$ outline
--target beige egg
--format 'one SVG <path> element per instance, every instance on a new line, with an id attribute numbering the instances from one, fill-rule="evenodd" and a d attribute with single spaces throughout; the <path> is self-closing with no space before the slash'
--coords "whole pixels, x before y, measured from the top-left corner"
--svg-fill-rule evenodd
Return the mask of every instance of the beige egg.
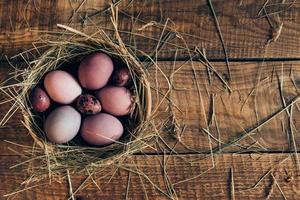
<path id="1" fill-rule="evenodd" d="M 113 63 L 110 57 L 107 55 L 103 53 L 93 53 L 85 58 L 80 64 L 78 71 L 78 75 L 80 83 L 82 87 L 87 89 L 94 90 L 99 89 L 105 86 L 108 82 L 113 71 Z"/>
<path id="2" fill-rule="evenodd" d="M 81 120 L 81 116 L 75 109 L 70 106 L 61 106 L 56 109 L 50 113 L 46 120 L 44 124 L 44 130 L 48 139 L 52 142 L 60 144 L 69 142 L 71 140 L 75 137 L 78 132 L 80 128 Z"/>
<path id="3" fill-rule="evenodd" d="M 63 104 L 69 104 L 73 102 L 82 92 L 82 90 L 79 84 L 73 76 L 72 76 L 68 73 L 64 71 L 58 70 L 54 70 L 56 71 L 49 72 L 46 76 L 44 81 L 44 85 L 46 90 L 50 97 L 50 98 L 56 102 Z"/>
<path id="4" fill-rule="evenodd" d="M 95 115 L 87 117 L 84 121 L 82 125 L 81 131 L 81 135 L 84 140 L 90 144 L 95 145 L 107 145 L 113 143 L 119 139 L 122 136 L 123 132 L 123 126 L 119 120 L 115 117 L 109 114 L 104 113 L 100 113 Z"/>

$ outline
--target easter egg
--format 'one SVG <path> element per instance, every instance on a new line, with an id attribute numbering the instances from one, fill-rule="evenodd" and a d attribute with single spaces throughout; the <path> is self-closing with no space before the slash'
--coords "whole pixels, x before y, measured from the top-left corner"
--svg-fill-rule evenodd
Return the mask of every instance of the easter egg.
<path id="1" fill-rule="evenodd" d="M 113 143 L 119 139 L 122 135 L 124 130 L 122 125 L 120 121 L 115 117 L 109 114 L 104 113 L 100 113 L 92 116 L 88 116 L 84 121 L 80 132 L 83 139 L 88 143 L 94 145 L 107 145 Z"/>
<path id="2" fill-rule="evenodd" d="M 44 124 L 44 130 L 48 139 L 52 142 L 60 144 L 68 142 L 74 138 L 78 132 L 80 128 L 81 120 L 81 116 L 73 107 L 69 106 L 61 106 L 52 111 L 46 119 L 45 123 Z"/>
<path id="3" fill-rule="evenodd" d="M 119 68 L 114 71 L 112 77 L 112 81 L 115 86 L 127 86 L 129 83 L 131 79 L 131 76 L 128 68 L 124 67 L 120 68 Z"/>
<path id="4" fill-rule="evenodd" d="M 110 57 L 107 55 L 103 53 L 93 53 L 85 58 L 80 64 L 78 71 L 78 75 L 80 83 L 82 87 L 90 90 L 94 90 L 99 89 L 105 86 L 108 82 L 113 71 L 113 63 Z"/>
<path id="5" fill-rule="evenodd" d="M 49 108 L 50 104 L 50 100 L 48 96 L 44 90 L 40 88 L 36 87 L 38 88 L 34 88 L 30 95 L 30 102 L 32 107 L 34 111 L 39 112 L 43 112 L 47 110 Z"/>
<path id="6" fill-rule="evenodd" d="M 101 111 L 101 107 L 100 103 L 98 99 L 92 95 L 88 94 L 82 94 L 84 95 L 80 95 L 77 99 L 76 106 L 79 111 L 83 114 L 89 115 L 99 113 Z"/>
<path id="7" fill-rule="evenodd" d="M 108 86 L 104 88 L 97 92 L 97 96 L 101 103 L 103 110 L 115 116 L 123 116 L 129 114 L 132 108 L 133 104 L 133 98 L 131 92 L 127 89 L 124 87 Z"/>
<path id="8" fill-rule="evenodd" d="M 65 104 L 69 104 L 73 102 L 82 92 L 82 90 L 80 86 L 74 77 L 73 77 L 68 73 L 64 71 L 58 70 L 54 70 L 56 71 L 49 72 L 46 76 L 44 82 L 44 84 L 45 88 L 51 99 L 58 103 Z"/>

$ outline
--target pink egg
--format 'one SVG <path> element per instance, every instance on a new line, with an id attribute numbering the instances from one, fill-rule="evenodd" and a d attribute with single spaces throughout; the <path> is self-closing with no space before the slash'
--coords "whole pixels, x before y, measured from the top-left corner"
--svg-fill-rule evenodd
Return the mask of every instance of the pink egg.
<path id="1" fill-rule="evenodd" d="M 59 70 L 55 70 L 47 74 L 44 81 L 44 85 L 46 90 L 51 98 L 56 102 L 63 104 L 69 104 L 73 102 L 82 92 L 82 90 L 80 86 L 74 77 L 73 77 L 68 73 L 64 71 Z"/>
<path id="2" fill-rule="evenodd" d="M 131 77 L 129 69 L 126 67 L 121 67 L 123 68 L 119 68 L 115 70 L 112 77 L 112 81 L 114 85 L 119 86 L 128 86 L 129 82 L 130 84 Z"/>
<path id="3" fill-rule="evenodd" d="M 75 109 L 70 106 L 61 106 L 56 109 L 50 113 L 46 120 L 44 124 L 44 130 L 46 134 L 48 139 L 53 142 L 56 143 L 60 144 L 68 142 L 74 138 L 78 132 L 80 128 L 81 120 L 81 116 Z"/>
<path id="4" fill-rule="evenodd" d="M 110 57 L 107 55 L 103 53 L 95 53 L 86 57 L 80 64 L 78 71 L 78 75 L 80 83 L 84 88 L 92 90 L 99 89 L 105 86 L 108 82 L 113 71 L 113 63 Z"/>
<path id="5" fill-rule="evenodd" d="M 94 145 L 107 145 L 113 143 L 119 139 L 122 135 L 124 130 L 122 125 L 120 121 L 115 117 L 109 114 L 104 113 L 100 113 L 95 115 L 87 117 L 82 124 L 81 133 L 82 138 L 88 143 Z"/>
<path id="6" fill-rule="evenodd" d="M 116 116 L 123 116 L 129 114 L 131 110 L 133 102 L 132 95 L 130 91 L 124 87 L 108 86 L 98 91 L 97 96 L 101 103 L 103 110 L 104 110 L 109 113 Z"/>
<path id="7" fill-rule="evenodd" d="M 44 90 L 40 88 L 37 87 L 36 89 L 35 87 L 30 96 L 30 100 L 33 110 L 37 112 L 43 112 L 49 108 L 50 104 L 50 100 L 48 96 Z"/>

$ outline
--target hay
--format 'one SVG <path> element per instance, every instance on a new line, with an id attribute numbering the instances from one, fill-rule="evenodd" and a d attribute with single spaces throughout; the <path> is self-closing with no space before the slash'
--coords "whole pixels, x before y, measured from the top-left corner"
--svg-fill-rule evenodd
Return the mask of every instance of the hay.
<path id="1" fill-rule="evenodd" d="M 106 166 L 116 163 L 122 162 L 126 157 L 151 145 L 151 141 L 157 137 L 157 126 L 155 120 L 155 110 L 153 113 L 151 108 L 152 104 L 150 83 L 149 82 L 149 75 L 144 65 L 130 49 L 126 47 L 119 34 L 117 24 L 118 18 L 116 8 L 112 7 L 112 12 L 111 19 L 114 29 L 114 34 L 111 36 L 101 29 L 95 34 L 89 35 L 64 25 L 58 24 L 57 26 L 63 30 L 60 36 L 50 40 L 43 41 L 43 44 L 18 55 L 24 59 L 28 67 L 24 70 L 16 69 L 11 78 L 4 83 L 2 83 L 1 92 L 7 96 L 5 103 L 12 103 L 12 105 L 4 117 L 1 122 L 2 127 L 6 123 L 15 112 L 20 109 L 24 117 L 22 122 L 29 132 L 42 155 L 18 164 L 17 166 L 39 159 L 45 160 L 45 165 L 40 169 L 47 169 L 51 178 L 51 172 L 60 173 L 66 170 L 75 171 L 81 171 L 91 167 Z M 104 52 L 128 66 L 130 72 L 133 80 L 132 86 L 136 100 L 135 107 L 131 115 L 125 124 L 126 134 L 121 140 L 105 147 L 97 147 L 83 146 L 75 141 L 72 141 L 67 144 L 60 145 L 49 142 L 46 138 L 45 134 L 40 126 L 41 116 L 36 116 L 32 111 L 29 101 L 29 93 L 42 79 L 45 74 L 75 60 L 80 60 L 87 55 L 99 51 Z M 40 52 L 42 48 L 47 50 L 34 60 L 27 59 L 23 56 L 36 52 Z M 155 61 L 149 59 L 148 63 L 157 65 Z M 14 80 L 14 84 L 8 84 L 10 80 Z"/>
<path id="2" fill-rule="evenodd" d="M 157 63 L 158 54 L 166 46 L 180 50 L 189 50 L 187 46 L 182 47 L 170 41 L 180 35 L 177 31 L 168 26 L 169 21 L 162 25 L 157 23 L 150 25 L 162 30 L 159 38 L 151 38 L 134 31 L 130 32 L 118 30 L 118 7 L 112 4 L 109 9 L 112 28 L 104 28 L 94 25 L 97 31 L 91 35 L 62 24 L 56 25 L 63 31 L 45 32 L 47 38 L 33 43 L 33 48 L 20 53 L 12 58 L 24 61 L 26 66 L 16 66 L 9 61 L 10 66 L 15 70 L 8 79 L 0 84 L 0 91 L 5 97 L 0 104 L 10 104 L 9 109 L 0 122 L 0 126 L 4 126 L 15 113 L 21 111 L 23 118 L 22 123 L 27 129 L 34 142 L 34 146 L 26 146 L 6 141 L 23 149 L 21 153 L 13 150 L 25 159 L 11 167 L 11 169 L 25 165 L 27 177 L 15 190 L 4 196 L 10 198 L 20 193 L 45 184 L 43 181 L 54 182 L 64 180 L 68 180 L 70 200 L 81 190 L 85 188 L 89 179 L 99 188 L 92 176 L 96 173 L 100 173 L 109 168 L 112 169 L 111 179 L 118 169 L 125 170 L 138 176 L 146 181 L 162 194 L 171 199 L 175 198 L 176 194 L 171 182 L 166 176 L 166 184 L 170 191 L 165 191 L 157 185 L 144 173 L 132 164 L 128 165 L 127 160 L 132 154 L 142 152 L 146 147 L 155 151 L 154 144 L 159 142 L 166 144 L 160 134 L 164 130 L 166 125 L 180 127 L 174 114 L 170 123 L 170 116 L 164 116 L 170 111 L 159 113 L 167 100 L 170 109 L 180 109 L 172 102 L 172 92 L 173 84 L 160 68 Z M 82 145 L 81 141 L 73 140 L 67 144 L 55 144 L 48 141 L 40 125 L 45 116 L 38 116 L 33 113 L 29 101 L 29 93 L 36 85 L 40 83 L 46 73 L 52 70 L 64 68 L 74 61 L 78 63 L 87 55 L 98 51 L 106 53 L 129 68 L 133 80 L 132 87 L 136 100 L 135 107 L 130 117 L 125 124 L 126 135 L 118 141 L 106 147 L 99 147 Z M 156 50 L 146 53 L 128 43 L 124 42 L 120 36 L 124 34 L 157 42 Z M 71 176 L 78 173 L 87 174 L 86 178 L 78 188 L 72 188 Z M 167 93 L 156 79 L 159 73 L 168 84 Z M 148 71 L 151 67 L 155 72 L 155 77 L 151 77 Z M 108 177 L 108 173 L 96 178 Z M 178 154 L 173 149 L 171 153 Z"/>
<path id="3" fill-rule="evenodd" d="M 0 91 L 7 97 L 0 104 L 7 103 L 12 105 L 1 121 L 0 125 L 5 125 L 8 120 L 20 109 L 24 117 L 23 123 L 35 142 L 33 147 L 14 144 L 23 148 L 24 152 L 18 153 L 26 159 L 10 168 L 14 168 L 24 165 L 28 166 L 27 172 L 31 173 L 28 179 L 24 181 L 17 190 L 4 196 L 11 197 L 21 192 L 40 186 L 39 180 L 46 178 L 53 180 L 68 179 L 70 200 L 81 190 L 86 188 L 90 179 L 101 190 L 93 176 L 98 173 L 97 180 L 110 175 L 100 173 L 112 167 L 112 178 L 118 169 L 128 171 L 128 179 L 125 198 L 129 198 L 130 184 L 131 175 L 136 175 L 140 178 L 144 193 L 147 198 L 147 191 L 144 185 L 143 180 L 169 199 L 177 199 L 176 186 L 197 179 L 214 169 L 216 165 L 214 158 L 216 154 L 231 146 L 237 146 L 243 149 L 248 149 L 238 143 L 243 139 L 251 135 L 256 131 L 282 113 L 289 111 L 300 98 L 298 96 L 272 115 L 249 128 L 245 129 L 235 137 L 226 142 L 221 140 L 214 105 L 214 95 L 207 94 L 212 97 L 212 108 L 207 119 L 200 90 L 199 72 L 192 63 L 196 60 L 201 62 L 208 72 L 209 83 L 211 83 L 211 75 L 213 75 L 231 92 L 230 84 L 227 79 L 223 78 L 206 57 L 205 51 L 197 47 L 192 51 L 182 36 L 187 36 L 198 40 L 202 38 L 178 32 L 170 27 L 168 23 L 174 23 L 168 18 L 164 24 L 152 21 L 147 23 L 137 17 L 129 16 L 135 22 L 145 23 L 141 27 L 132 32 L 118 29 L 118 7 L 114 5 L 100 12 L 111 12 L 112 28 L 103 28 L 93 23 L 86 13 L 83 23 L 90 22 L 97 31 L 92 34 L 84 33 L 69 26 L 58 24 L 62 31 L 51 32 L 54 36 L 33 44 L 33 48 L 22 53 L 17 56 L 23 60 L 27 66 L 25 70 L 10 64 L 15 70 L 10 79 L 0 85 Z M 31 111 L 28 101 L 28 92 L 38 84 L 47 72 L 61 67 L 66 63 L 76 60 L 81 60 L 84 56 L 97 51 L 105 52 L 128 66 L 133 78 L 133 89 L 137 98 L 135 109 L 130 120 L 126 125 L 128 136 L 107 147 L 97 147 L 83 146 L 79 143 L 73 142 L 66 145 L 56 145 L 47 141 L 45 135 L 38 124 L 39 116 L 35 116 Z M 191 64 L 191 69 L 199 98 L 201 110 L 200 114 L 205 120 L 206 128 L 202 128 L 202 132 L 207 135 L 209 144 L 209 152 L 202 152 L 192 149 L 181 140 L 187 125 L 180 124 L 173 109 L 183 113 L 172 100 L 173 93 L 176 89 L 173 83 L 174 74 L 180 70 L 189 60 Z M 126 163 L 128 157 L 137 152 L 141 153 L 144 148 L 150 148 L 156 151 L 163 152 L 163 160 L 161 164 L 163 179 L 166 189 L 162 188 L 148 177 L 135 163 Z M 196 162 L 201 159 L 211 158 L 211 166 L 195 175 L 177 180 L 171 180 L 167 171 L 167 161 L 171 155 L 175 155 L 189 164 Z M 164 51 L 170 53 L 174 52 L 176 57 L 178 52 L 188 54 L 188 60 L 174 70 L 175 62 L 170 76 L 166 76 L 157 63 L 159 53 Z M 145 53 L 137 48 L 133 44 L 124 42 L 121 37 L 122 33 L 130 36 L 130 41 L 135 42 L 134 36 L 141 37 L 152 42 L 157 42 L 154 51 Z M 190 151 L 199 154 L 204 153 L 202 157 L 191 161 L 176 152 L 175 148 L 178 143 Z M 77 188 L 72 188 L 71 176 L 79 171 L 88 175 Z M 158 28 L 162 31 L 158 38 L 151 38 L 138 32 L 149 28 Z M 167 130 L 177 140 L 175 144 L 171 146 L 160 136 L 161 130 Z M 222 40 L 221 31 L 217 30 L 221 39 L 229 75 L 230 72 L 226 50 Z M 233 171 L 231 171 L 231 193 L 233 198 L 236 191 L 233 177 Z M 157 73 L 161 73 L 166 82 L 162 91 Z M 159 112 L 166 100 L 168 108 L 163 111 L 169 115 L 161 117 Z M 210 129 L 214 121 L 218 133 L 218 137 L 213 136 Z M 261 82 L 260 81 L 246 99 L 241 109 L 247 103 L 248 97 L 252 95 Z M 264 176 L 248 190 L 256 187 L 266 177 Z M 154 68 L 153 78 L 147 71 L 150 67 Z M 153 147 L 152 143 L 158 143 L 159 151 Z M 218 142 L 218 147 L 213 147 L 212 140 Z M 177 43 L 170 42 L 173 38 L 177 39 Z M 127 12 L 119 11 L 123 15 L 127 16 Z M 84 2 L 73 12 L 77 12 Z M 150 87 L 150 79 L 155 82 Z M 144 60 L 140 59 L 137 54 L 143 56 Z M 171 49 L 164 49 L 167 45 Z M 180 90 L 189 90 L 184 87 Z M 155 104 L 153 99 L 158 100 Z M 216 21 L 217 29 L 219 25 Z M 167 148 L 167 152 L 162 148 Z"/>

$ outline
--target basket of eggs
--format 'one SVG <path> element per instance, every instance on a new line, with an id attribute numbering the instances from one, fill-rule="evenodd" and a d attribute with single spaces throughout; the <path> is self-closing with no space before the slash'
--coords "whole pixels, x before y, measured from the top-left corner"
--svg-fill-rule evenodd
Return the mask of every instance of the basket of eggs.
<path id="1" fill-rule="evenodd" d="M 80 63 L 78 67 L 72 66 L 75 69 L 67 70 L 57 69 L 46 73 L 39 84 L 30 91 L 30 105 L 35 115 L 44 112 L 45 116 L 42 128 L 46 136 L 49 141 L 57 144 L 63 144 L 72 141 L 79 133 L 83 141 L 90 145 L 101 146 L 109 145 L 118 141 L 123 136 L 124 130 L 124 126 L 121 122 L 127 123 L 125 118 L 129 118 L 134 110 L 136 102 L 135 91 L 131 84 L 131 73 L 127 66 L 115 66 L 109 55 L 101 52 L 96 52 L 85 57 Z"/>
<path id="2" fill-rule="evenodd" d="M 16 75 L 21 86 L 17 98 L 18 106 L 22 111 L 24 118 L 23 123 L 38 146 L 44 150 L 44 154 L 53 158 L 47 161 L 47 165 L 53 161 L 56 165 L 50 165 L 51 171 L 55 169 L 78 167 L 78 163 L 83 164 L 82 167 L 109 164 L 119 159 L 124 155 L 130 155 L 134 152 L 139 151 L 148 145 L 151 140 L 154 127 L 151 112 L 151 92 L 148 73 L 143 64 L 132 52 L 125 47 L 121 40 L 117 43 L 104 34 L 94 38 L 88 38 L 78 34 L 66 40 L 58 40 L 47 44 L 47 49 L 34 60 L 30 64 L 23 73 Z"/>

